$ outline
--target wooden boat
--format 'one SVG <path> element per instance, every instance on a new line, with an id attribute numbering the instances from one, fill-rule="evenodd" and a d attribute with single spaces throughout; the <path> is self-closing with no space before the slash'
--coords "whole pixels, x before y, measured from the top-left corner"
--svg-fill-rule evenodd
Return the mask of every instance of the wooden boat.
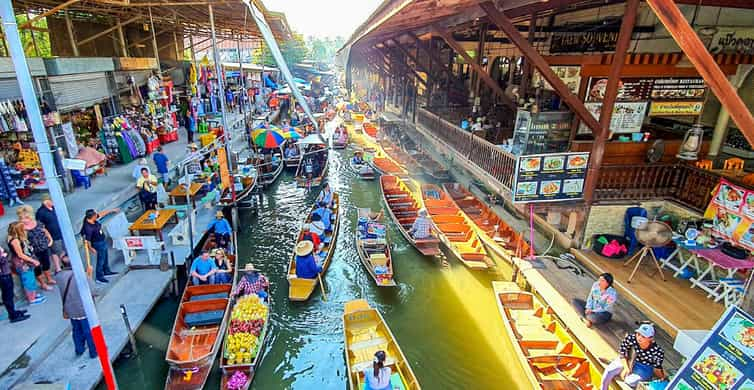
<path id="1" fill-rule="evenodd" d="M 255 188 L 257 183 L 257 175 L 256 171 L 252 175 L 238 174 L 233 174 L 234 186 L 236 192 L 235 197 L 235 203 L 237 204 L 243 201 L 251 195 Z M 233 195 L 229 189 L 224 189 L 217 203 L 217 207 L 226 207 L 234 205 Z"/>
<path id="2" fill-rule="evenodd" d="M 319 278 L 309 279 L 296 277 L 296 256 L 294 250 L 289 263 L 287 274 L 287 278 L 289 286 L 289 300 L 294 301 L 305 301 L 309 299 L 319 283 Z M 331 240 L 329 244 L 324 246 L 323 251 L 327 253 L 322 264 L 322 271 L 320 276 L 324 274 L 327 270 L 334 254 L 340 223 L 339 213 L 340 214 L 339 194 L 334 193 L 333 198 L 333 208 L 334 220 L 332 223 L 332 233 L 330 234 Z M 312 213 L 317 209 L 315 204 L 306 218 L 305 223 L 310 223 Z M 295 244 L 301 241 L 303 236 L 303 229 L 298 235 Z"/>
<path id="3" fill-rule="evenodd" d="M 345 351 L 349 382 L 349 389 L 354 390 L 362 390 L 365 384 L 364 371 L 372 368 L 374 355 L 378 350 L 386 353 L 385 367 L 391 367 L 391 389 L 419 390 L 421 387 L 397 341 L 381 315 L 377 310 L 369 306 L 367 301 L 361 299 L 345 302 L 343 319 L 344 331 Z"/>
<path id="4" fill-rule="evenodd" d="M 424 153 L 419 153 L 413 156 L 418 165 L 422 169 L 423 173 L 435 180 L 441 181 L 445 181 L 449 180 L 450 176 L 449 171 L 446 169 L 439 163 L 426 154 Z"/>
<path id="5" fill-rule="evenodd" d="M 404 151 L 400 148 L 389 142 L 383 141 L 382 146 L 383 151 L 395 162 L 401 166 L 408 170 L 413 171 L 417 170 L 419 166 L 415 159 L 410 155 Z"/>
<path id="6" fill-rule="evenodd" d="M 376 142 L 378 132 L 378 128 L 373 124 L 369 122 L 365 122 L 360 126 L 362 127 L 364 136 L 370 141 L 372 142 Z"/>
<path id="7" fill-rule="evenodd" d="M 493 288 L 500 313 L 509 339 L 514 341 L 513 346 L 529 381 L 531 389 L 580 389 L 584 390 L 599 389 L 601 380 L 601 375 L 596 364 L 584 352 L 562 325 L 553 310 L 545 305 L 537 296 L 522 290 L 513 282 L 492 281 Z"/>
<path id="8" fill-rule="evenodd" d="M 457 206 L 443 191 L 440 187 L 432 184 L 423 184 L 421 188 L 422 198 L 426 209 L 434 224 L 440 232 L 439 237 L 448 251 L 459 261 L 470 269 L 487 269 L 494 265 L 478 235 Z"/>
<path id="9" fill-rule="evenodd" d="M 376 177 L 375 173 L 372 167 L 366 162 L 362 164 L 358 164 L 354 163 L 351 157 L 348 164 L 350 168 L 357 176 L 363 180 L 374 180 Z M 370 170 L 361 172 L 363 167 L 368 167 Z"/>
<path id="10" fill-rule="evenodd" d="M 349 143 L 350 139 L 348 131 L 344 129 L 343 131 L 345 135 L 345 140 L 341 140 L 337 132 L 333 133 L 333 141 L 332 145 L 333 149 L 340 150 L 345 149 Z"/>
<path id="11" fill-rule="evenodd" d="M 279 161 L 277 166 L 275 166 L 270 162 L 265 163 L 263 166 L 258 167 L 259 172 L 259 177 L 258 182 L 262 187 L 266 187 L 274 183 L 278 178 L 284 169 L 285 167 L 285 163 L 278 160 Z M 279 155 L 282 156 L 282 149 Z M 269 166 L 270 168 L 269 170 L 265 169 Z"/>
<path id="12" fill-rule="evenodd" d="M 392 218 L 399 230 L 406 240 L 410 242 L 418 251 L 424 255 L 432 256 L 441 254 L 439 247 L 440 241 L 433 235 L 431 238 L 415 240 L 408 232 L 413 224 L 421 207 L 421 202 L 407 186 L 404 181 L 396 176 L 388 175 L 384 175 L 380 177 L 380 186 L 383 199 Z"/>
<path id="13" fill-rule="evenodd" d="M 240 363 L 231 359 L 227 350 L 228 337 L 231 332 L 233 310 L 241 297 L 232 299 L 230 311 L 231 318 L 225 334 L 225 338 L 222 347 L 222 351 L 220 357 L 220 365 L 222 373 L 221 384 L 220 390 L 228 389 L 227 384 L 238 371 L 242 372 L 247 378 L 246 383 L 242 388 L 244 390 L 249 388 L 252 382 L 257 369 L 264 357 L 264 350 L 265 344 L 268 339 L 271 309 L 270 301 L 266 302 L 268 308 L 266 314 L 263 318 L 264 323 L 257 338 L 257 344 L 246 348 L 253 356 L 252 361 Z"/>
<path id="14" fill-rule="evenodd" d="M 388 239 L 386 229 L 381 238 L 379 232 L 375 238 L 367 238 L 367 231 L 358 230 L 355 235 L 356 247 L 361 261 L 375 282 L 378 287 L 389 287 L 396 286 L 394 279 L 394 271 L 390 248 L 390 243 Z M 371 209 L 367 208 L 358 208 L 358 221 L 359 229 L 363 226 L 364 229 L 368 229 L 367 225 L 370 218 Z M 385 271 L 378 274 L 376 271 L 377 266 Z"/>
<path id="15" fill-rule="evenodd" d="M 312 188 L 320 186 L 327 176 L 327 172 L 329 163 L 328 149 L 323 149 L 320 151 L 309 153 L 303 156 L 297 169 L 296 176 L 296 181 L 298 186 L 301 187 Z M 305 165 L 306 159 L 314 153 L 324 153 L 324 164 L 319 175 L 310 179 L 305 176 Z"/>
<path id="16" fill-rule="evenodd" d="M 499 259 L 511 263 L 513 256 L 523 257 L 529 254 L 530 246 L 522 236 L 512 228 L 488 206 L 467 189 L 457 183 L 444 183 L 443 188 L 447 194 L 477 228 L 488 252 Z"/>
<path id="17" fill-rule="evenodd" d="M 230 295 L 236 275 L 236 256 L 228 253 L 227 257 L 234 271 L 230 283 L 222 284 L 192 285 L 190 279 L 183 293 L 171 334 L 165 360 L 170 365 L 164 389 L 175 390 L 203 389 L 217 354 L 220 349 L 230 313 Z M 206 232 L 194 250 L 194 254 L 215 245 Z"/>
<path id="18" fill-rule="evenodd" d="M 287 168 L 296 168 L 300 165 L 301 159 L 301 153 L 299 148 L 299 153 L 297 156 L 291 157 L 284 157 L 283 161 L 284 163 L 284 167 Z M 297 149 L 299 147 L 298 146 L 294 144 L 295 145 Z M 284 153 L 283 156 L 285 156 Z"/>
<path id="19" fill-rule="evenodd" d="M 408 177 L 408 172 L 404 168 L 397 164 L 391 159 L 387 157 L 379 157 L 375 156 L 370 162 L 373 168 L 381 174 L 384 175 L 393 175 L 403 177 Z"/>

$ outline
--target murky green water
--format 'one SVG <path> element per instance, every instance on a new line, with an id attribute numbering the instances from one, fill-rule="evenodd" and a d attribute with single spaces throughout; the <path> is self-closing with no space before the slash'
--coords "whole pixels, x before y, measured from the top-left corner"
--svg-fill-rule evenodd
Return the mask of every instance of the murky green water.
<path id="1" fill-rule="evenodd" d="M 275 186 L 266 190 L 258 215 L 242 213 L 239 236 L 241 265 L 250 260 L 270 278 L 274 300 L 271 337 L 266 346 L 266 355 L 252 385 L 252 389 L 343 389 L 347 387 L 341 316 L 344 302 L 363 297 L 382 312 L 424 389 L 500 389 L 523 388 L 519 366 L 506 337 L 490 288 L 490 280 L 502 278 L 500 274 L 471 272 L 451 260 L 450 268 L 443 268 L 438 261 L 420 256 L 402 237 L 391 221 L 390 230 L 398 288 L 378 290 L 358 259 L 353 240 L 356 223 L 356 207 L 382 208 L 378 182 L 361 182 L 347 169 L 345 151 L 331 155 L 330 183 L 341 194 L 342 222 L 334 259 L 325 277 L 327 302 L 318 291 L 307 303 L 289 303 L 287 297 L 286 268 L 301 221 L 316 196 L 296 187 L 290 174 L 283 175 Z M 137 334 L 140 357 L 116 362 L 116 374 L 121 390 L 162 388 L 167 367 L 163 360 L 177 306 L 175 301 L 167 299 L 159 303 Z M 205 388 L 219 389 L 219 371 L 217 365 Z"/>

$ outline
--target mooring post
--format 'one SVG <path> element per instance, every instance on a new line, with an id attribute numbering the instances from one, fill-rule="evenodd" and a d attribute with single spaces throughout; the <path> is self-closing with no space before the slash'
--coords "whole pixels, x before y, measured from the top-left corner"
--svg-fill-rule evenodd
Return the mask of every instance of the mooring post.
<path id="1" fill-rule="evenodd" d="M 128 334 L 129 340 L 131 347 L 133 356 L 137 356 L 138 354 L 135 337 L 129 321 L 126 309 L 124 304 L 121 304 L 120 307 L 121 314 Z"/>

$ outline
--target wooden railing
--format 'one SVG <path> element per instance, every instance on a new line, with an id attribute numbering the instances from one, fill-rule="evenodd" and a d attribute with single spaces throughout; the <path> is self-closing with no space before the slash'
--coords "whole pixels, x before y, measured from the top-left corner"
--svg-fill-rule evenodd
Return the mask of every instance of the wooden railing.
<path id="1" fill-rule="evenodd" d="M 710 200 L 711 194 L 721 177 L 713 172 L 697 168 L 687 164 L 657 164 L 636 166 L 611 165 L 601 166 L 595 194 L 595 201 L 629 201 L 659 199 L 673 200 L 697 211 L 703 212 Z"/>
<path id="2" fill-rule="evenodd" d="M 503 150 L 482 138 L 478 137 L 443 119 L 437 115 L 422 108 L 417 108 L 417 122 L 459 153 L 498 180 L 509 191 L 512 187 L 516 164 L 515 156 Z"/>

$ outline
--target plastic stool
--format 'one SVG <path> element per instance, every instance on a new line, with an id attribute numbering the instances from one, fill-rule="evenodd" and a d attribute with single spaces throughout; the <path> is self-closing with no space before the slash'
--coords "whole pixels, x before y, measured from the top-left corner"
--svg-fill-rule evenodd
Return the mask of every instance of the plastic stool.
<path id="1" fill-rule="evenodd" d="M 83 185 L 85 189 L 87 189 L 91 187 L 91 181 L 89 177 L 83 174 L 78 170 L 71 170 L 71 173 L 74 179 L 74 185 L 75 187 L 79 187 Z"/>

